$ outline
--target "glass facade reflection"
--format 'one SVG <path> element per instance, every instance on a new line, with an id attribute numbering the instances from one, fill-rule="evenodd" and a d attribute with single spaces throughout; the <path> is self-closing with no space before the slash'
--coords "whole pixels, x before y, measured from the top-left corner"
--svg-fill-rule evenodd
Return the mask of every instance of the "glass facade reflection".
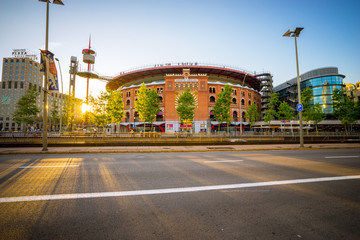
<path id="1" fill-rule="evenodd" d="M 322 105 L 323 109 L 326 114 L 332 114 L 333 110 L 332 100 L 332 96 L 335 89 L 339 89 L 340 90 L 342 89 L 343 81 L 343 77 L 341 76 L 324 76 L 326 77 L 321 77 L 308 80 L 301 82 L 301 89 L 312 88 L 313 92 L 313 96 L 314 96 L 312 104 L 314 104 L 318 103 Z"/>
<path id="2" fill-rule="evenodd" d="M 338 73 L 338 68 L 334 67 L 327 67 L 323 68 L 315 69 L 305 73 L 300 76 L 301 82 L 301 91 L 307 88 L 311 88 L 313 91 L 313 96 L 312 104 L 316 104 L 318 103 L 322 106 L 325 113 L 328 114 L 333 114 L 333 103 L 332 96 L 335 89 L 343 89 L 343 79 L 346 77 L 343 75 Z M 294 109 L 296 109 L 296 104 L 298 103 L 297 96 L 297 78 L 294 78 L 281 84 L 273 88 L 273 92 L 278 92 L 280 101 L 285 101 Z"/>

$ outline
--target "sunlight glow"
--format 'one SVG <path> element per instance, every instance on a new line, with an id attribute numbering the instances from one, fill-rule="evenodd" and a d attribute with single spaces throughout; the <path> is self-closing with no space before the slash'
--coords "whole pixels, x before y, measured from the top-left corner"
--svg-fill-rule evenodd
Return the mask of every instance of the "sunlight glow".
<path id="1" fill-rule="evenodd" d="M 91 107 L 90 109 L 90 106 L 85 103 L 83 103 L 82 106 L 82 113 L 86 113 L 86 112 L 90 111 Z"/>

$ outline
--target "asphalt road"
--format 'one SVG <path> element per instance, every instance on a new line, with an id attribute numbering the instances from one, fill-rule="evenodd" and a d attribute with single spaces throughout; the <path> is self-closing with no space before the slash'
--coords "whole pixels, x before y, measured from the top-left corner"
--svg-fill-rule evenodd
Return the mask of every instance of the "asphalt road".
<path id="1" fill-rule="evenodd" d="M 0 156 L 0 239 L 7 239 L 360 239 L 360 150 L 307 150 L 301 151 L 179 153 L 45 155 L 8 155 Z"/>

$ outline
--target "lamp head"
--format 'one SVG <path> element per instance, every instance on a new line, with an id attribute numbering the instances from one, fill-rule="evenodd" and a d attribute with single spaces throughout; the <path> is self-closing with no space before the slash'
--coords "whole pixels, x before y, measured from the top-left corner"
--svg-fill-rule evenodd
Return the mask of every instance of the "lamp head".
<path id="1" fill-rule="evenodd" d="M 283 37 L 299 37 L 300 32 L 305 28 L 298 27 L 294 30 L 296 31 L 291 31 L 288 29 L 286 33 L 283 34 Z"/>
<path id="2" fill-rule="evenodd" d="M 295 34 L 297 38 L 298 37 L 300 33 L 304 28 L 298 27 L 297 27 L 294 32 L 294 36 Z"/>
<path id="3" fill-rule="evenodd" d="M 52 4 L 53 2 L 53 4 L 64 5 L 64 3 L 60 0 L 53 0 Z M 50 0 L 40 0 L 38 1 L 45 2 L 51 3 Z"/>
<path id="4" fill-rule="evenodd" d="M 65 5 L 64 4 L 61 0 L 53 0 L 53 4 Z"/>
<path id="5" fill-rule="evenodd" d="M 290 37 L 293 32 L 292 32 L 288 29 L 286 33 L 283 34 L 283 37 Z"/>

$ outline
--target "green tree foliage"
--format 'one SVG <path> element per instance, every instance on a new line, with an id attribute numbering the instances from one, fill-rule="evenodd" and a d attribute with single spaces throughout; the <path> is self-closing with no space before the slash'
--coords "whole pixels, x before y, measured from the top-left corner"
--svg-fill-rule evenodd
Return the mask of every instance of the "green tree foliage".
<path id="1" fill-rule="evenodd" d="M 304 121 L 308 122 L 312 120 L 311 118 L 312 112 L 312 108 L 313 92 L 311 88 L 307 88 L 303 90 L 302 90 L 301 94 L 301 98 L 303 106 L 303 110 L 302 115 L 303 121 Z"/>
<path id="2" fill-rule="evenodd" d="M 258 108 L 256 103 L 254 101 L 250 106 L 247 112 L 246 111 L 245 117 L 249 120 L 250 126 L 251 128 L 252 126 L 257 120 L 261 118 L 261 114 L 259 113 L 258 112 Z"/>
<path id="3" fill-rule="evenodd" d="M 214 116 L 215 120 L 221 123 L 222 122 L 231 123 L 232 117 L 231 119 L 230 107 L 232 103 L 232 87 L 226 84 L 224 90 L 220 92 L 217 96 L 213 110 L 212 109 Z"/>
<path id="4" fill-rule="evenodd" d="M 65 96 L 65 99 L 63 111 L 63 119 L 64 123 L 68 128 L 68 130 L 72 131 L 72 125 L 74 118 L 74 107 L 75 101 L 73 97 L 71 96 Z"/>
<path id="5" fill-rule="evenodd" d="M 287 102 L 284 101 L 279 105 L 277 115 L 279 120 L 293 120 L 294 118 L 294 113 L 293 109 L 289 106 Z"/>
<path id="6" fill-rule="evenodd" d="M 345 94 L 343 90 L 335 89 L 333 93 L 333 114 L 337 119 L 341 121 L 345 128 L 346 134 L 348 131 L 350 123 L 351 124 L 355 122 L 359 116 L 358 117 L 358 112 L 356 104 Z"/>
<path id="7" fill-rule="evenodd" d="M 99 127 L 104 127 L 109 121 L 109 116 L 107 112 L 107 106 L 109 95 L 109 93 L 107 92 L 102 91 L 98 97 L 89 96 L 90 111 L 86 117 L 88 117 L 88 119 L 86 119 L 88 124 L 94 124 L 98 126 Z"/>
<path id="8" fill-rule="evenodd" d="M 220 92 L 217 96 L 213 110 L 212 109 L 214 116 L 215 120 L 219 122 L 226 122 L 227 124 L 227 133 L 229 133 L 229 123 L 230 125 L 232 119 L 231 117 L 230 108 L 232 101 L 232 87 L 226 84 L 224 90 Z"/>
<path id="9" fill-rule="evenodd" d="M 160 112 L 161 110 L 159 104 L 160 106 L 160 101 L 159 96 L 156 91 L 157 90 L 151 89 L 146 89 L 146 87 L 144 83 L 143 83 L 139 89 L 137 93 L 137 99 L 135 102 L 135 108 L 139 115 L 141 121 L 148 122 L 152 124 L 156 119 L 156 114 Z"/>
<path id="10" fill-rule="evenodd" d="M 31 123 L 35 121 L 37 114 L 41 111 L 36 107 L 37 97 L 41 94 L 37 91 L 35 86 L 26 91 L 26 92 L 18 101 L 16 105 L 15 112 L 14 110 L 13 117 L 14 121 L 19 125 L 23 123 Z"/>
<path id="11" fill-rule="evenodd" d="M 317 125 L 318 123 L 326 118 L 326 114 L 324 113 L 322 108 L 320 104 L 319 103 L 315 104 L 312 104 L 313 100 L 313 91 L 311 88 L 307 88 L 302 91 L 301 96 L 303 106 L 303 110 L 302 115 L 304 121 L 308 122 L 313 121 L 313 122 L 316 127 L 316 132 L 318 132 Z"/>
<path id="12" fill-rule="evenodd" d="M 53 125 L 55 124 L 59 124 L 60 120 L 59 109 L 58 111 L 59 107 L 58 100 L 56 99 L 55 98 L 52 102 L 51 106 L 50 115 L 51 124 Z"/>
<path id="13" fill-rule="evenodd" d="M 121 91 L 119 89 L 118 91 L 114 91 L 109 94 L 108 102 L 107 107 L 107 111 L 109 115 L 111 122 L 117 122 L 115 123 L 121 122 L 124 116 L 124 105 Z"/>
<path id="14" fill-rule="evenodd" d="M 316 128 L 316 132 L 318 133 L 318 129 L 317 127 L 318 123 L 326 119 L 326 115 L 323 111 L 323 110 L 322 106 L 318 103 L 317 103 L 312 106 L 311 117 L 310 117 L 312 121 L 313 121 Z"/>
<path id="15" fill-rule="evenodd" d="M 178 106 L 176 109 L 178 114 L 180 118 L 180 121 L 184 123 L 185 122 L 189 122 L 193 121 L 195 113 L 196 106 L 194 97 L 191 93 L 189 88 L 186 88 L 184 92 L 179 96 L 178 101 Z"/>
<path id="16" fill-rule="evenodd" d="M 286 120 L 290 121 L 291 120 L 294 118 L 294 113 L 293 109 L 289 106 L 287 102 L 284 101 L 279 105 L 277 115 L 279 120 L 283 121 Z"/>
<path id="17" fill-rule="evenodd" d="M 268 105 L 268 107 L 269 107 L 264 116 L 264 119 L 265 123 L 269 125 L 271 121 L 278 118 L 277 109 L 280 103 L 279 97 L 279 93 L 272 93 L 270 96 L 270 101 Z"/>

